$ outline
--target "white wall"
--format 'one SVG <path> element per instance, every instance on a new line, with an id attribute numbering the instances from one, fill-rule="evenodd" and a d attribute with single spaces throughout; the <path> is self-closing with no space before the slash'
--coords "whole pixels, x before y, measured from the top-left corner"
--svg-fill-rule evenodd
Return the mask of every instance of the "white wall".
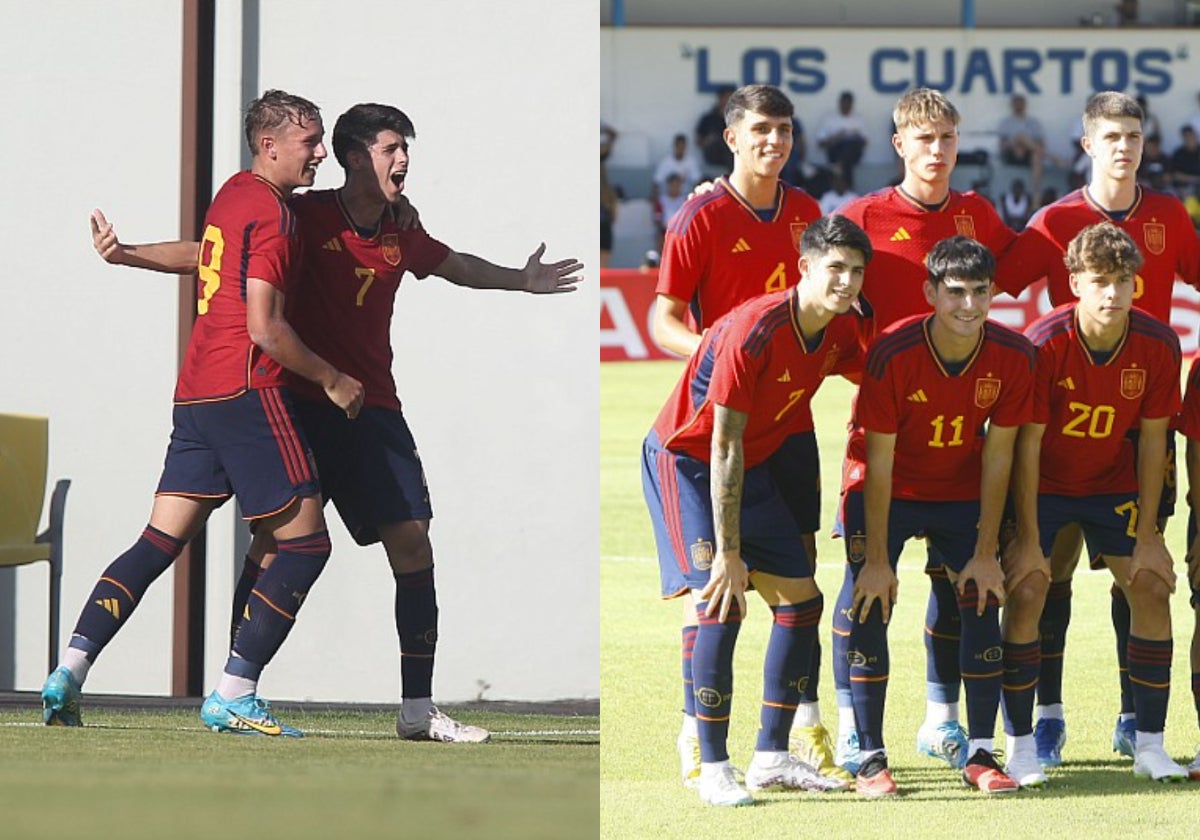
<path id="1" fill-rule="evenodd" d="M 51 474 L 71 476 L 64 614 L 65 634 L 99 571 L 136 536 L 146 516 L 168 434 L 174 346 L 174 284 L 159 277 L 103 266 L 91 252 L 85 217 L 93 204 L 105 207 L 126 239 L 171 238 L 177 223 L 179 11 L 173 4 L 128 0 L 87 20 L 63 18 L 64 1 L 30 8 L 37 32 L 1 34 L 7 80 L 57 55 L 59 83 L 49 88 L 31 73 L 5 114 L 23 114 L 30 157 L 6 156 L 4 183 L 11 188 L 0 235 L 21 269 L 0 275 L 6 301 L 0 351 L 6 408 L 47 413 L 52 417 Z M 398 294 L 393 332 L 396 380 L 432 486 L 441 629 L 435 696 L 447 701 L 474 698 L 526 699 L 598 696 L 596 281 L 577 294 L 552 298 L 459 290 L 436 278 L 418 282 L 408 277 Z M 281 87 L 321 104 L 329 133 L 338 114 L 357 101 L 382 101 L 403 108 L 418 128 L 407 190 L 430 232 L 455 248 L 518 267 L 543 238 L 550 258 L 578 256 L 596 270 L 594 135 L 599 113 L 595 11 L 549 0 L 455 0 L 425 5 L 369 0 L 261 0 L 259 88 Z M 398 657 L 392 613 L 392 582 L 381 547 L 357 548 L 332 514 L 333 557 L 282 652 L 263 676 L 268 697 L 392 701 L 398 694 Z M 169 686 L 170 580 L 158 583 L 89 679 L 90 691 L 166 693 Z M 220 181 L 238 166 L 240 152 L 241 10 L 236 2 L 218 7 L 216 169 Z M 233 518 L 222 511 L 210 530 L 205 680 L 211 685 L 223 663 L 229 597 L 236 567 Z M 18 688 L 36 688 L 43 678 L 41 569 L 19 577 Z M 137 43 L 121 44 L 116 22 L 142 17 Z M 332 154 L 317 181 L 321 188 L 341 183 Z M 77 25 L 86 52 L 61 49 Z M 44 114 L 51 94 L 58 119 Z"/>

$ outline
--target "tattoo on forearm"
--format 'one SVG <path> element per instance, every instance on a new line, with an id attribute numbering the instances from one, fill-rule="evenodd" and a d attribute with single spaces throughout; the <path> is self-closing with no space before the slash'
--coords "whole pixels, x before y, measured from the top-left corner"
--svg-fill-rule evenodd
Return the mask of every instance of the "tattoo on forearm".
<path id="1" fill-rule="evenodd" d="M 711 490 L 714 513 L 714 523 L 718 544 L 716 550 L 726 552 L 740 552 L 740 518 L 744 481 L 744 453 L 742 443 L 742 436 L 748 417 L 745 413 L 717 406 L 714 417 L 713 450 L 711 469 Z"/>

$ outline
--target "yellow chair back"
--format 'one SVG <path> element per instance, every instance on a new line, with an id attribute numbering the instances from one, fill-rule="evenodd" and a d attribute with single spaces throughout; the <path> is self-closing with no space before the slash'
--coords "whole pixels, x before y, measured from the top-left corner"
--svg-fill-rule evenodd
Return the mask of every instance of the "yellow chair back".
<path id="1" fill-rule="evenodd" d="M 50 558 L 50 544 L 35 542 L 45 496 L 48 454 L 48 418 L 30 415 L 0 414 L 0 566 L 19 565 Z"/>

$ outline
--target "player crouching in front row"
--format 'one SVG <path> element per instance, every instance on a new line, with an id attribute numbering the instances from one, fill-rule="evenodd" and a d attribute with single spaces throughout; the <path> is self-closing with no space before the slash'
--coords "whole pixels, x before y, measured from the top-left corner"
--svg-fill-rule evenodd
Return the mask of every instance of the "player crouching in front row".
<path id="1" fill-rule="evenodd" d="M 969 741 L 962 781 L 989 795 L 1014 791 L 1019 786 L 999 768 L 992 749 L 1002 681 L 999 610 L 1004 598 L 1003 574 L 998 555 L 999 531 L 1018 429 L 1032 418 L 1029 399 L 1034 367 L 1033 347 L 1019 333 L 988 319 L 996 261 L 986 247 L 971 238 L 956 236 L 939 242 L 928 254 L 924 294 L 934 312 L 902 320 L 883 333 L 870 347 L 854 420 L 866 430 L 867 463 L 864 490 L 845 494 L 843 512 L 848 560 L 841 601 L 851 603 L 849 638 L 850 688 L 861 749 L 856 785 L 861 796 L 893 796 L 899 791 L 889 772 L 883 737 L 884 704 L 889 674 L 887 626 L 897 592 L 896 564 L 906 541 L 923 533 L 945 560 L 946 573 L 957 591 L 961 630 L 959 661 L 965 686 Z"/>
<path id="2" fill-rule="evenodd" d="M 1033 422 L 1019 432 L 1012 487 L 1017 529 L 1014 541 L 1005 551 L 1006 586 L 1009 593 L 1004 625 L 1004 707 L 1009 759 L 1006 771 L 1025 787 L 1047 782 L 1036 753 L 1032 724 L 1033 703 L 1041 657 L 1038 626 L 1050 580 L 1062 577 L 1047 559 L 1059 530 L 1074 523 L 1082 527 L 1094 569 L 1106 564 L 1130 605 L 1132 626 L 1126 655 L 1136 711 L 1135 774 L 1161 781 L 1181 780 L 1188 775 L 1162 748 L 1169 689 L 1172 642 L 1169 599 L 1175 587 L 1173 564 L 1153 515 L 1139 516 L 1139 511 L 1158 511 L 1164 471 L 1167 427 L 1180 406 L 1181 351 L 1178 337 L 1169 326 L 1132 306 L 1136 274 L 1144 260 L 1132 238 L 1107 221 L 1085 228 L 1071 241 L 1065 258 L 1076 303 L 1059 306 L 1025 330 L 1037 351 Z"/>
<path id="3" fill-rule="evenodd" d="M 813 561 L 804 548 L 800 528 L 765 462 L 785 443 L 824 377 L 838 373 L 856 377 L 862 368 L 858 316 L 852 312 L 873 247 L 863 230 L 837 214 L 814 221 L 801 236 L 798 286 L 749 300 L 711 326 L 644 442 L 642 470 L 645 495 L 655 529 L 664 597 L 688 596 L 694 600 L 699 621 L 692 664 L 701 762 L 699 794 L 707 804 L 731 806 L 751 804 L 752 796 L 737 782 L 727 749 L 732 694 L 734 646 L 746 608 L 745 592 L 751 583 L 773 612 L 773 624 L 765 655 L 761 723 L 755 753 L 744 778 L 749 789 L 844 789 L 845 781 L 824 777 L 788 752 L 788 734 L 802 694 L 824 600 L 815 582 Z M 820 481 L 815 471 L 804 479 Z"/>

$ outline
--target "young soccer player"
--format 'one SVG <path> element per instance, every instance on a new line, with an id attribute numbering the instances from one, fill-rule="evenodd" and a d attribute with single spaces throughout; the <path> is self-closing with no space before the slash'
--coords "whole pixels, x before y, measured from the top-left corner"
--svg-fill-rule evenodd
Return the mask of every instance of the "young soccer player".
<path id="1" fill-rule="evenodd" d="M 1139 186 L 1136 175 L 1141 159 L 1143 142 L 1142 109 L 1133 96 L 1106 90 L 1092 96 L 1084 108 L 1082 148 L 1093 160 L 1088 184 L 1038 211 L 1012 246 L 999 259 L 997 285 L 1014 296 L 1044 276 L 1051 304 L 1058 306 L 1074 302 L 1064 258 L 1070 241 L 1087 226 L 1107 220 L 1131 236 L 1145 259 L 1134 280 L 1133 305 L 1168 324 L 1176 276 L 1200 289 L 1200 242 L 1185 208 L 1175 196 Z M 1039 681 L 1035 736 L 1040 761 L 1049 768 L 1060 764 L 1066 733 L 1062 689 L 1063 658 L 1071 605 L 1070 575 L 1079 558 L 1082 545 L 1080 529 L 1073 525 L 1062 529 L 1052 553 L 1054 574 L 1041 622 L 1042 669 Z M 1112 609 L 1122 690 L 1121 709 L 1113 734 L 1113 750 L 1132 757 L 1135 746 L 1134 703 L 1125 660 L 1129 634 L 1130 610 L 1121 587 L 1112 587 Z M 1174 435 L 1169 432 L 1167 465 L 1158 516 L 1161 530 L 1174 507 L 1175 483 Z"/>
<path id="2" fill-rule="evenodd" d="M 750 790 L 773 788 L 824 790 L 846 786 L 844 781 L 827 778 L 788 752 L 788 732 L 803 691 L 823 601 L 813 577 L 813 564 L 800 538 L 800 527 L 768 463 L 773 453 L 784 445 L 824 377 L 835 373 L 854 374 L 861 369 L 858 317 L 851 312 L 872 247 L 862 230 L 841 216 L 830 216 L 810 224 L 800 241 L 799 286 L 749 300 L 708 329 L 685 373 L 648 434 L 643 447 L 643 488 L 655 529 L 663 597 L 689 596 L 700 619 L 693 655 L 694 697 L 701 762 L 698 784 L 701 800 L 714 805 L 748 805 L 753 799 L 737 781 L 726 750 L 733 686 L 733 650 L 746 606 L 744 593 L 751 581 L 775 616 L 764 662 L 764 692 L 756 751 L 745 776 Z M 819 476 L 812 468 L 795 478 L 817 483 Z"/>
<path id="3" fill-rule="evenodd" d="M 220 681 L 201 707 L 201 721 L 216 732 L 300 736 L 299 730 L 281 725 L 256 693 L 257 678 L 289 633 L 299 609 L 331 553 L 318 488 L 306 440 L 282 384 L 285 369 L 318 383 L 325 396 L 347 417 L 356 417 L 363 402 L 363 385 L 313 352 L 300 340 L 284 316 L 286 296 L 293 290 L 300 243 L 287 199 L 295 188 L 312 185 L 316 168 L 326 155 L 319 109 L 309 101 L 273 89 L 251 104 L 245 119 L 246 137 L 253 154 L 251 169 L 234 175 L 215 196 L 207 215 L 198 271 L 198 312 L 176 388 L 173 431 L 148 525 L 135 545 L 106 568 L 86 602 L 59 668 L 49 675 L 41 692 L 46 725 L 81 726 L 80 692 L 92 663 L 127 621 L 151 583 L 166 570 L 215 509 L 235 493 L 244 516 L 272 535 L 280 549 L 275 565 L 256 582 L 248 596 L 251 607 L 242 622 Z"/>
<path id="4" fill-rule="evenodd" d="M 925 257 L 940 240 L 959 234 L 973 237 L 998 255 L 1016 236 L 1003 222 L 990 201 L 974 192 L 961 193 L 951 189 L 950 182 L 957 158 L 960 113 L 940 91 L 917 87 L 901 96 L 894 109 L 895 134 L 892 145 L 905 166 L 902 184 L 874 192 L 849 203 L 842 211 L 866 231 L 878 256 L 867 269 L 861 298 L 875 333 L 910 315 L 928 313 L 929 307 L 923 289 L 927 274 Z M 959 629 L 957 596 L 934 544 L 929 542 L 927 571 L 931 584 L 923 637 L 926 649 L 926 714 L 917 736 L 917 751 L 961 768 L 967 757 L 967 737 L 959 719 L 960 674 L 958 669 Z M 833 618 L 834 671 L 839 713 L 837 763 L 856 772 L 858 741 L 853 723 L 846 641 L 849 633 L 848 603 L 838 603 Z M 842 494 L 861 490 L 865 455 L 863 430 L 852 426 L 843 475 Z"/>
<path id="5" fill-rule="evenodd" d="M 1029 400 L 1034 355 L 1027 339 L 988 318 L 995 262 L 986 246 L 959 235 L 939 242 L 929 254 L 925 296 L 934 313 L 904 320 L 884 331 L 870 347 L 855 414 L 866 435 L 866 476 L 863 490 L 845 494 L 843 515 L 849 571 L 838 603 L 849 603 L 849 678 L 861 753 L 856 785 L 860 794 L 871 797 L 896 795 L 883 740 L 883 716 L 889 672 L 887 629 L 897 589 L 896 565 L 906 540 L 922 534 L 936 546 L 957 593 L 961 633 L 958 664 L 965 684 L 969 741 L 962 779 L 987 794 L 1016 791 L 1018 785 L 1001 770 L 993 754 L 993 733 L 1002 684 L 999 609 L 1004 598 L 1003 575 L 997 554 L 1000 525 L 1017 429 L 1030 418 Z"/>
<path id="6" fill-rule="evenodd" d="M 785 289 L 797 283 L 796 260 L 800 237 L 807 225 L 821 216 L 819 205 L 806 193 L 779 180 L 793 147 L 793 104 L 780 89 L 765 85 L 750 85 L 735 90 L 727 101 L 725 139 L 735 158 L 731 175 L 719 178 L 712 190 L 690 198 L 666 230 L 653 327 L 657 342 L 684 357 L 693 355 L 705 330 L 741 302 L 763 294 Z M 795 425 L 795 435 L 771 457 L 771 470 L 797 520 L 808 555 L 815 559 L 820 507 L 819 483 L 799 480 L 799 476 L 819 473 L 818 450 L 810 411 L 805 403 Z M 829 734 L 822 725 L 818 702 L 820 647 L 818 642 L 808 670 L 808 680 L 797 716 L 792 748 L 794 753 L 826 774 L 849 781 L 850 776 L 835 765 Z M 684 785 L 694 786 L 700 770 L 691 668 L 697 621 L 690 602 L 684 606 L 682 654 L 684 713 L 677 745 Z"/>
<path id="7" fill-rule="evenodd" d="M 1109 221 L 1084 228 L 1069 244 L 1066 258 L 1070 289 L 1079 302 L 1058 307 L 1029 326 L 1026 333 L 1038 351 L 1033 422 L 1020 433 L 1013 489 L 1018 534 L 1005 559 L 1010 596 L 1004 622 L 1005 682 L 1004 699 L 1010 774 L 1026 787 L 1047 781 L 1039 763 L 1032 722 L 1033 703 L 1040 662 L 1038 626 L 1051 580 L 1070 580 L 1070 572 L 1051 567 L 1072 558 L 1053 557 L 1046 563 L 1059 531 L 1069 523 L 1081 526 L 1094 567 L 1107 565 L 1131 609 L 1131 626 L 1126 657 L 1136 713 L 1134 773 L 1157 780 L 1178 780 L 1187 775 L 1163 750 L 1172 649 L 1169 597 L 1175 586 L 1172 564 L 1154 516 L 1139 513 L 1157 511 L 1165 462 L 1167 429 L 1179 408 L 1180 350 L 1178 338 L 1170 326 L 1131 306 L 1143 258 L 1132 238 Z"/>
<path id="8" fill-rule="evenodd" d="M 395 578 L 395 619 L 401 654 L 402 701 L 396 731 L 402 738 L 448 742 L 478 742 L 488 740 L 488 731 L 453 720 L 431 702 L 438 622 L 432 546 L 428 535 L 433 509 L 414 439 L 402 412 L 392 371 L 391 320 L 395 295 L 406 271 L 421 279 L 433 273 L 462 286 L 546 293 L 572 292 L 582 264 L 572 259 L 543 264 L 544 244 L 535 251 L 522 269 L 503 268 L 470 254 L 456 252 L 429 235 L 423 228 L 403 225 L 397 209 L 410 166 L 409 143 L 416 133 L 407 115 L 390 105 L 357 104 L 339 117 L 333 132 L 333 152 L 346 173 L 346 184 L 338 190 L 309 190 L 290 202 L 306 245 L 292 310 L 296 331 L 316 350 L 362 380 L 366 389 L 364 409 L 352 423 L 335 412 L 325 411 L 311 382 L 289 378 L 301 423 L 312 444 L 326 502 L 332 499 L 349 531 L 361 546 L 382 542 Z M 137 255 L 139 265 L 178 272 L 183 268 L 149 263 L 152 257 L 180 246 L 194 254 L 196 243 L 169 243 L 152 246 L 123 246 L 102 217 L 93 225 L 96 250 L 110 262 L 123 262 L 128 254 Z M 272 565 L 275 546 L 259 531 L 234 594 L 233 623 L 236 628 L 254 582 Z"/>

